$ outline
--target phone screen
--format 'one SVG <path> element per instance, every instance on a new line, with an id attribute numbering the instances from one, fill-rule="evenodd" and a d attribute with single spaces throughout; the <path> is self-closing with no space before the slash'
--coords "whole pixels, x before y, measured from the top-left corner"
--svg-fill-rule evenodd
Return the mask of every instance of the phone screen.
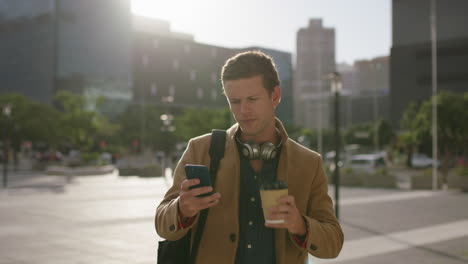
<path id="1" fill-rule="evenodd" d="M 193 186 L 190 187 L 190 189 L 198 188 L 200 187 L 207 186 L 211 186 L 211 178 L 208 167 L 203 165 L 201 165 L 187 164 L 186 166 L 185 164 L 185 169 L 186 175 L 188 179 L 192 179 L 196 178 L 200 179 L 200 184 Z M 202 194 L 197 196 L 198 197 L 205 197 L 210 195 L 214 193 L 213 192 L 209 192 L 209 193 Z"/>

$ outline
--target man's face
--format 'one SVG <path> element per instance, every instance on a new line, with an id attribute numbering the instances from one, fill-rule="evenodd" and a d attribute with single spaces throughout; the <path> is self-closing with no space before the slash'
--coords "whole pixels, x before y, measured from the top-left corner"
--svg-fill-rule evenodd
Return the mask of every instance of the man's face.
<path id="1" fill-rule="evenodd" d="M 243 134 L 245 140 L 260 141 L 270 136 L 270 133 L 275 133 L 275 123 L 274 119 L 275 115 L 274 109 L 278 105 L 281 96 L 279 87 L 275 87 L 273 92 L 271 94 L 264 88 L 262 76 L 255 76 L 253 77 L 235 80 L 226 81 L 224 85 L 225 92 L 231 111 L 239 125 Z"/>

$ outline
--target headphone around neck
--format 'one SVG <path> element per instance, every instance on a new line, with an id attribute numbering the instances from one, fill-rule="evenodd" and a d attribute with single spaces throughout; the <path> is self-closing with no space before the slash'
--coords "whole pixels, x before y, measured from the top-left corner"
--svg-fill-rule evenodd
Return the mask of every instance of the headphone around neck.
<path id="1" fill-rule="evenodd" d="M 241 147 L 241 152 L 243 156 L 249 160 L 262 160 L 266 161 L 275 159 L 277 156 L 280 148 L 282 144 L 282 139 L 280 139 L 280 144 L 276 145 L 270 142 L 265 142 L 260 144 L 251 142 L 243 142 L 239 139 L 237 135 L 235 137 L 237 141 Z"/>

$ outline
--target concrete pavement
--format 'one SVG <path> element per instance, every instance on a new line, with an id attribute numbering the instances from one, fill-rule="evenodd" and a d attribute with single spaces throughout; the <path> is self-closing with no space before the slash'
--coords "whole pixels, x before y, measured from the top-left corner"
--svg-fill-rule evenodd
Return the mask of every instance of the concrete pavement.
<path id="1" fill-rule="evenodd" d="M 50 176 L 38 174 L 24 174 L 10 177 L 10 188 L 0 191 L 0 263 L 139 263 L 143 264 L 155 263 L 158 237 L 154 230 L 154 215 L 155 207 L 163 196 L 167 188 L 165 177 L 155 178 L 123 177 L 112 174 L 101 176 L 89 176 L 71 177 L 68 182 L 63 176 Z M 468 263 L 468 194 L 454 191 L 440 192 L 390 190 L 351 188 L 342 188 L 341 193 L 341 220 L 345 235 L 345 245 L 339 258 L 334 260 L 321 260 L 311 257 L 309 263 Z M 334 188 L 330 188 L 332 198 Z"/>

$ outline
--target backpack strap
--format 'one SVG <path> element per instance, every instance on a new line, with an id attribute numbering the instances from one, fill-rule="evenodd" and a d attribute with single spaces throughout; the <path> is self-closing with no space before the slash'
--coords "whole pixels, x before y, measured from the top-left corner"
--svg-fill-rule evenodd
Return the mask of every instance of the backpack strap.
<path id="1" fill-rule="evenodd" d="M 220 161 L 224 156 L 225 148 L 226 132 L 225 130 L 221 130 L 213 129 L 212 134 L 211 142 L 210 146 L 209 153 L 211 159 L 210 164 L 210 170 L 211 178 L 213 185 L 214 187 L 215 185 L 216 175 L 217 169 L 218 171 Z"/>
<path id="2" fill-rule="evenodd" d="M 225 148 L 226 130 L 221 130 L 213 129 L 212 133 L 210 146 L 209 153 L 211 161 L 210 162 L 210 169 L 211 181 L 214 188 L 215 185 L 216 174 L 219 167 L 220 160 L 224 157 Z M 190 264 L 194 263 L 198 250 L 206 220 L 208 213 L 208 209 L 205 209 L 200 212 L 199 220 L 196 231 L 193 244 L 191 249 L 189 262 Z"/>

